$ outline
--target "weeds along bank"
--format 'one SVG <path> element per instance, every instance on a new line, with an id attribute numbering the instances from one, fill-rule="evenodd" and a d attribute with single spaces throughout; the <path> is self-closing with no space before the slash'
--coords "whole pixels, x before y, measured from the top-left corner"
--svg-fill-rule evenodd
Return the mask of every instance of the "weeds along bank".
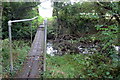
<path id="1" fill-rule="evenodd" d="M 95 54 L 77 54 L 71 55 L 69 54 L 61 56 L 51 56 L 47 55 L 47 69 L 44 76 L 42 77 L 49 78 L 86 78 L 91 79 L 102 78 L 119 79 L 120 77 L 119 73 L 120 69 L 119 65 L 117 64 L 120 64 L 119 62 L 119 58 L 115 57 L 114 58 L 110 57 L 108 57 L 108 56 L 104 54 L 97 53 Z"/>
<path id="2" fill-rule="evenodd" d="M 57 53 L 57 56 L 52 56 L 48 55 L 47 58 L 47 70 L 43 76 L 43 77 L 50 78 L 88 78 L 90 79 L 101 78 L 120 79 L 120 74 L 119 76 L 120 70 L 120 61 L 119 56 L 120 58 L 119 49 L 118 52 L 116 52 L 114 47 L 117 46 L 115 47 L 119 46 L 118 43 L 118 25 L 110 25 L 106 28 L 103 28 L 102 25 L 99 25 L 95 24 L 94 28 L 95 28 L 97 32 L 92 33 L 90 32 L 88 33 L 84 32 L 84 34 L 79 33 L 78 35 L 67 33 L 69 32 L 65 33 L 58 34 L 58 30 L 53 27 L 55 25 L 51 26 L 51 24 L 48 28 L 48 39 L 50 39 L 54 46 L 50 49 L 54 49 L 53 52 L 56 50 L 61 51 L 62 53 L 62 55 L 61 55 Z M 96 49 L 94 53 L 95 54 L 90 54 L 88 50 L 87 54 L 82 54 L 82 52 L 85 50 L 83 49 L 88 49 L 88 48 L 92 49 L 93 48 L 97 48 Z M 82 48 L 83 51 L 81 51 L 81 52 L 77 50 Z M 90 46 L 93 45 L 97 46 L 98 47 L 91 46 L 93 47 L 91 48 Z M 60 29 L 64 31 L 64 28 L 62 28 Z M 79 48 L 77 47 L 80 46 Z M 82 29 L 81 27 L 80 29 Z M 81 32 L 80 30 L 79 32 Z M 92 51 L 93 53 L 93 50 Z"/>
<path id="3" fill-rule="evenodd" d="M 60 53 L 54 54 L 48 54 L 47 57 L 47 69 L 45 73 L 46 74 L 42 76 L 48 78 L 90 78 L 88 79 L 102 78 L 119 79 L 120 77 L 119 72 L 120 74 L 120 64 L 119 53 L 117 53 L 112 45 L 113 45 L 115 41 L 114 39 L 116 38 L 110 36 L 112 36 L 112 35 L 105 37 L 102 39 L 100 37 L 102 35 L 103 36 L 105 35 L 101 34 L 101 35 L 100 34 L 98 35 L 97 33 L 97 37 L 94 35 L 88 37 L 80 38 L 80 40 L 62 40 L 61 42 L 57 43 L 52 43 L 57 45 L 54 46 L 53 44 L 53 48 L 50 49 L 54 52 L 54 47 L 56 50 L 56 47 L 58 51 L 58 53 L 60 49 L 62 52 L 62 56 Z M 100 41 L 95 45 L 98 46 L 94 52 L 93 50 L 91 51 L 95 54 L 91 54 L 88 50 L 89 48 L 92 49 L 90 46 L 95 44 L 96 41 Z M 71 51 L 74 49 L 75 50 L 74 46 L 77 46 L 75 45 L 83 46 L 79 48 L 82 48 L 83 50 L 82 52 L 78 51 L 78 54 L 77 51 Z M 87 54 L 83 54 L 84 49 L 87 49 Z M 87 44 L 87 41 L 90 41 L 89 44 L 85 45 L 86 42 Z M 60 44 L 61 44 L 61 46 L 57 46 L 59 47 L 56 46 Z M 69 42 L 69 45 L 67 45 L 67 42 Z M 108 38 L 108 40 L 104 39 L 107 38 Z M 72 53 L 70 52 L 74 52 Z M 93 44 L 90 44 L 91 43 Z"/>
<path id="4" fill-rule="evenodd" d="M 13 59 L 14 69 L 13 73 L 10 73 L 10 61 L 9 46 L 9 40 L 8 39 L 4 39 L 3 41 L 2 39 L 2 59 L 3 57 L 2 62 L 2 69 L 3 69 L 2 73 L 3 77 L 7 78 L 8 77 L 14 76 L 15 73 L 19 70 L 20 70 L 24 61 L 26 56 L 27 56 L 28 52 L 30 49 L 30 45 L 31 45 L 30 41 L 20 40 L 14 40 L 13 43 L 12 51 L 13 53 Z"/>

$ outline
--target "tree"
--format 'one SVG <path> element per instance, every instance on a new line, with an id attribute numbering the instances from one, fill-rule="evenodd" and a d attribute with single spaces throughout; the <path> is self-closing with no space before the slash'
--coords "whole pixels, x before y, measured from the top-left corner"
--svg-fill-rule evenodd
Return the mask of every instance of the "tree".
<path id="1" fill-rule="evenodd" d="M 86 3 L 77 3 L 73 4 L 73 5 L 69 3 L 65 3 L 61 2 L 62 3 L 55 3 L 54 6 L 54 16 L 57 16 L 57 21 L 59 26 L 58 29 L 60 31 L 59 35 L 60 34 L 64 33 L 64 31 L 69 31 L 66 33 L 70 32 L 70 34 L 76 34 L 80 32 L 80 33 L 83 32 L 87 32 L 91 29 L 94 30 L 94 28 L 93 28 L 95 24 L 96 23 L 97 23 L 98 16 L 95 14 L 94 15 L 91 13 L 94 13 L 94 3 L 84 2 Z M 62 29 L 65 28 L 67 29 Z M 84 13 L 86 14 L 83 14 Z"/>
<path id="2" fill-rule="evenodd" d="M 116 24 L 120 22 L 119 19 L 119 10 L 118 8 L 119 2 L 91 2 L 75 3 L 73 4 L 61 2 L 62 3 L 55 2 L 54 5 L 54 16 L 58 17 L 57 18 L 57 22 L 59 27 L 58 28 L 59 32 L 61 32 L 61 35 L 64 30 L 65 30 L 65 31 L 69 29 L 71 34 L 76 34 L 80 32 L 81 34 L 82 30 L 84 32 L 86 32 L 84 31 L 89 32 L 89 30 L 93 30 L 92 31 L 96 29 L 95 26 L 96 25 L 107 25 L 109 26 L 114 24 L 114 23 Z M 105 18 L 107 17 L 107 13 L 108 14 L 113 16 L 108 16 L 112 18 L 110 19 Z M 112 19 L 114 18 L 112 17 L 115 17 L 116 21 Z M 67 28 L 68 29 L 63 29 L 63 28 Z"/>
<path id="3" fill-rule="evenodd" d="M 30 18 L 40 15 L 38 14 L 37 5 L 41 4 L 38 2 L 4 2 L 3 5 L 4 6 L 3 11 L 3 15 L 4 13 L 3 18 L 3 26 L 2 24 L 3 30 L 3 39 L 6 38 L 8 38 L 8 23 L 7 25 L 8 20 L 12 20 L 23 19 Z M 16 39 L 24 38 L 29 39 L 30 37 L 30 30 L 31 32 L 30 27 L 30 23 L 32 22 L 22 22 L 18 23 L 14 23 L 12 30 L 13 34 L 13 38 Z M 36 24 L 32 26 L 34 30 L 35 28 L 36 30 L 37 25 Z M 32 23 L 33 24 L 36 22 Z M 36 23 L 38 24 L 37 21 Z M 35 35 L 35 32 L 34 33 Z"/>

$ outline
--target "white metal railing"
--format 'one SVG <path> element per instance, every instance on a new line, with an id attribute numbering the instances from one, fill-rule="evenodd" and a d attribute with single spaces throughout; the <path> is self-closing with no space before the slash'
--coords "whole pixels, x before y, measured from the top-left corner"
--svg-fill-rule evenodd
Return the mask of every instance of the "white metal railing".
<path id="1" fill-rule="evenodd" d="M 44 69 L 43 67 L 44 71 L 46 71 L 46 53 L 47 53 L 46 49 L 47 45 L 46 47 L 47 43 L 47 18 L 46 18 L 43 23 L 44 27 L 44 42 L 45 40 L 44 49 Z"/>
<path id="2" fill-rule="evenodd" d="M 8 21 L 8 26 L 9 26 L 9 45 L 10 45 L 10 70 L 11 72 L 13 71 L 13 58 L 12 58 L 12 35 L 11 35 L 11 26 L 12 26 L 12 23 L 16 23 L 17 22 L 31 21 L 38 18 L 38 16 L 30 19 L 22 19 L 22 20 L 13 20 L 12 21 L 10 20 Z M 31 34 L 32 35 L 32 33 Z M 32 26 L 31 26 L 32 27 Z M 31 29 L 32 29 L 32 28 Z M 31 39 L 32 39 L 32 38 Z"/>

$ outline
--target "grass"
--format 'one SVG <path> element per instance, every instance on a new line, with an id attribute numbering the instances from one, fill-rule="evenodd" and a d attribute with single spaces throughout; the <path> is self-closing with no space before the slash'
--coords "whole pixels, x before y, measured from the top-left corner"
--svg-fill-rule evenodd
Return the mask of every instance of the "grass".
<path id="1" fill-rule="evenodd" d="M 14 70 L 11 74 L 10 76 L 10 63 L 9 48 L 9 41 L 10 40 L 7 39 L 3 40 L 2 46 L 3 44 L 2 49 L 2 53 L 3 61 L 2 59 L 3 65 L 2 64 L 3 68 L 3 72 L 2 73 L 3 77 L 12 77 L 16 72 L 17 71 L 20 69 L 24 61 L 26 56 L 27 56 L 28 52 L 30 49 L 30 42 L 28 41 L 18 40 L 20 41 L 14 40 L 13 43 L 12 53 L 13 55 L 13 60 L 14 64 L 13 62 L 14 68 Z"/>
<path id="2" fill-rule="evenodd" d="M 43 77 L 48 78 L 87 78 L 91 79 L 98 78 L 115 78 L 119 77 L 119 74 L 118 67 L 115 67 L 113 62 L 111 58 L 110 58 L 105 55 L 97 54 L 97 53 L 93 55 L 88 55 L 82 54 L 72 55 L 68 54 L 63 56 L 51 56 L 47 55 L 47 70 L 43 76 Z"/>

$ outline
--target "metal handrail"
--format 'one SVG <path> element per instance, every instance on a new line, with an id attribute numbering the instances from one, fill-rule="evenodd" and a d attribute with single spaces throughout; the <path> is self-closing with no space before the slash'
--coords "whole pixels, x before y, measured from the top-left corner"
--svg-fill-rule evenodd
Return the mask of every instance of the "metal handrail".
<path id="1" fill-rule="evenodd" d="M 8 22 L 9 30 L 9 39 L 10 51 L 10 70 L 12 73 L 13 69 L 13 64 L 12 51 L 12 40 L 11 29 L 12 23 L 18 22 L 31 21 L 38 18 L 38 16 L 35 17 L 30 19 L 15 20 L 11 20 L 13 21 L 9 20 Z M 32 27 L 32 26 L 31 25 L 31 27 Z M 31 34 L 32 34 L 32 33 L 31 32 Z"/>
<path id="2" fill-rule="evenodd" d="M 18 22 L 31 21 L 38 18 L 38 16 L 35 17 L 30 19 L 28 19 L 16 20 L 11 21 L 11 20 L 8 21 L 8 25 L 11 23 Z"/>

